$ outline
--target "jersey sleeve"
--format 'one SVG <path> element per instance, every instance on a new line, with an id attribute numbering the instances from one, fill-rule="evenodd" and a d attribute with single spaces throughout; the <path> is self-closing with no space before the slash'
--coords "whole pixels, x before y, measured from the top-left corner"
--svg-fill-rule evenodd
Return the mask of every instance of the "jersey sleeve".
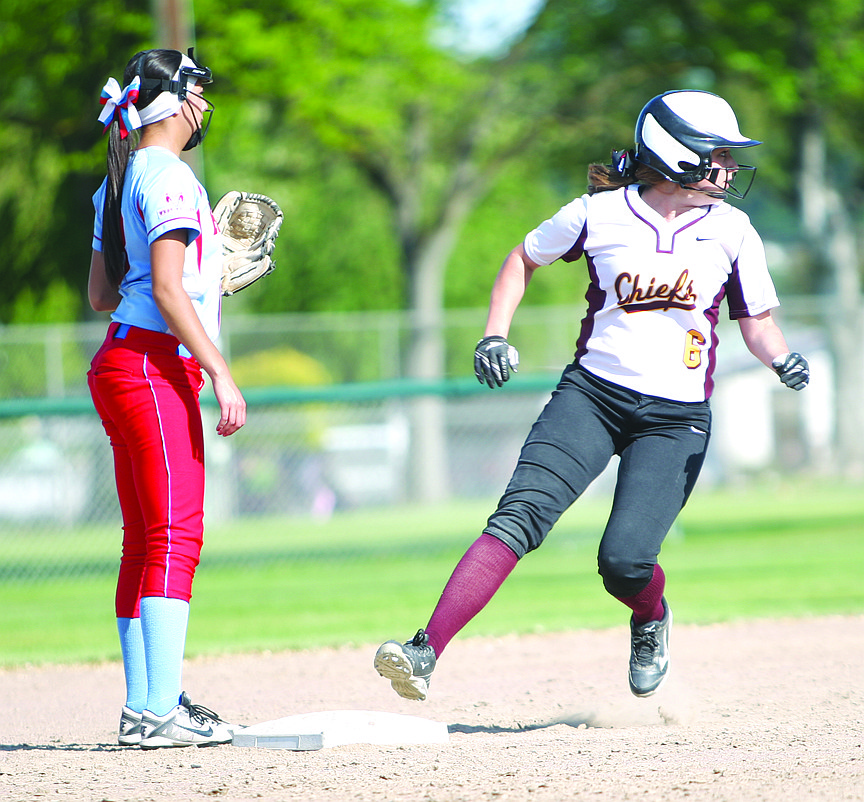
<path id="1" fill-rule="evenodd" d="M 552 217 L 542 223 L 525 237 L 523 244 L 524 250 L 529 259 L 539 265 L 548 265 L 560 258 L 566 261 L 574 261 L 581 257 L 583 250 L 585 228 L 587 217 L 587 196 L 582 196 L 564 206 Z"/>
<path id="2" fill-rule="evenodd" d="M 93 196 L 93 203 L 95 212 L 92 245 L 93 250 L 101 252 L 103 249 L 102 243 L 103 213 L 107 179 L 105 178 L 97 191 Z"/>
<path id="3" fill-rule="evenodd" d="M 745 228 L 741 246 L 737 257 L 732 263 L 732 269 L 726 287 L 726 294 L 730 320 L 756 316 L 780 305 L 773 282 L 769 272 L 763 242 L 754 228 L 748 223 Z"/>
<path id="4" fill-rule="evenodd" d="M 184 230 L 188 232 L 187 245 L 194 241 L 202 233 L 197 207 L 198 183 L 190 168 L 183 162 L 179 161 L 168 169 L 155 171 L 149 176 L 138 196 L 138 204 L 145 226 L 148 244 L 152 244 L 158 238 L 171 231 Z"/>

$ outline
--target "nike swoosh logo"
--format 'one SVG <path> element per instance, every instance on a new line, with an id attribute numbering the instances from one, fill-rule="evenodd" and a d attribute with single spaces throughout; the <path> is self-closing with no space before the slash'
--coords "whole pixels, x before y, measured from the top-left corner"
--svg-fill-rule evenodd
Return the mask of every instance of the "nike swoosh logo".
<path id="1" fill-rule="evenodd" d="M 213 734 L 213 730 L 211 726 L 206 730 L 200 730 L 192 729 L 191 732 L 200 735 L 204 737 L 211 737 Z"/>
<path id="2" fill-rule="evenodd" d="M 207 728 L 206 730 L 189 727 L 177 727 L 185 732 L 190 732 L 203 737 L 207 738 L 212 737 L 213 733 L 212 726 Z"/>

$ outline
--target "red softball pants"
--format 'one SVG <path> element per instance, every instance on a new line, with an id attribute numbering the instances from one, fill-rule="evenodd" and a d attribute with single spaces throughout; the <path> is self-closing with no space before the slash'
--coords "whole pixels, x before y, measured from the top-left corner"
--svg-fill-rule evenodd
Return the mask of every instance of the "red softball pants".
<path id="1" fill-rule="evenodd" d="M 140 598 L 154 596 L 189 600 L 203 540 L 204 446 L 199 394 L 204 382 L 197 360 L 179 355 L 180 342 L 171 335 L 112 323 L 105 341 L 92 360 L 88 381 L 92 399 L 113 448 L 116 483 L 123 523 L 123 546 L 115 599 L 116 617 L 138 617 Z"/>

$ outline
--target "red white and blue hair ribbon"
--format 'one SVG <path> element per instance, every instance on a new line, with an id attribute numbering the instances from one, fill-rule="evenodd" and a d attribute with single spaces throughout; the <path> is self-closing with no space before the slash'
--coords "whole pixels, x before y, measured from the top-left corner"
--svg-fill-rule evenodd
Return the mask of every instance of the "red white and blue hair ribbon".
<path id="1" fill-rule="evenodd" d="M 119 123 L 121 138 L 125 138 L 131 131 L 140 128 L 142 124 L 135 102 L 138 98 L 140 89 L 140 77 L 136 76 L 122 91 L 115 78 L 109 78 L 101 93 L 100 102 L 104 107 L 98 119 L 104 124 L 104 134 L 116 118 Z"/>

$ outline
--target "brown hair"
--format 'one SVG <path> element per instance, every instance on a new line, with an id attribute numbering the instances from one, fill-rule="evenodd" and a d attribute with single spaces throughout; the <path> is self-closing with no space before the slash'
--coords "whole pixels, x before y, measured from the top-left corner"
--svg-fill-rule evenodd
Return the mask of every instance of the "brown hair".
<path id="1" fill-rule="evenodd" d="M 667 180 L 662 174 L 650 167 L 634 160 L 632 151 L 617 152 L 613 151 L 611 164 L 591 163 L 588 168 L 588 194 L 592 195 L 600 192 L 615 190 L 635 183 L 644 186 L 652 186 Z"/>

